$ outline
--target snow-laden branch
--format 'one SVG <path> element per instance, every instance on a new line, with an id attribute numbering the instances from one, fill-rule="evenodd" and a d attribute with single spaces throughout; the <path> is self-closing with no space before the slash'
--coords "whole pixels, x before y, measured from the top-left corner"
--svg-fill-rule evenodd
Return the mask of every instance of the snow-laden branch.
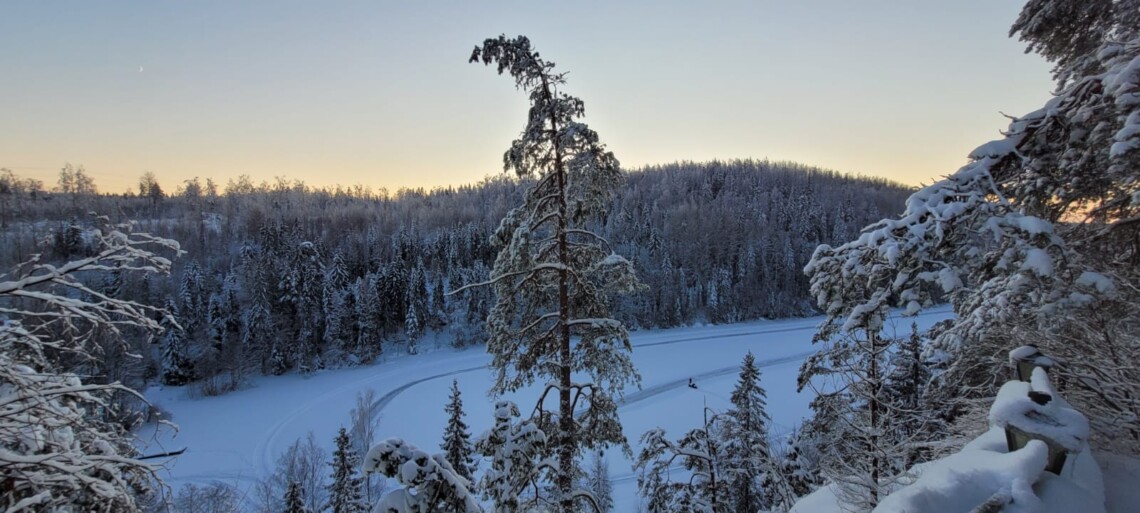
<path id="1" fill-rule="evenodd" d="M 139 497 L 153 492 L 156 481 L 155 468 L 134 458 L 135 451 L 122 425 L 110 419 L 117 408 L 110 395 L 122 392 L 142 397 L 118 383 L 98 385 L 82 383 L 79 377 L 58 367 L 56 353 L 67 352 L 83 361 L 94 358 L 89 342 L 96 331 L 119 335 L 125 326 L 154 333 L 159 327 L 154 318 L 166 315 L 166 311 L 135 302 L 108 297 L 77 279 L 80 274 L 96 272 L 169 272 L 171 261 L 148 251 L 149 246 L 180 253 L 177 242 L 131 231 L 132 224 L 111 225 L 104 216 L 99 227 L 88 231 L 95 247 L 95 255 L 59 265 L 44 263 L 41 255 L 35 255 L 0 280 L 0 312 L 7 318 L 0 323 L 0 432 L 4 441 L 0 446 L 0 465 L 6 478 L 0 503 L 7 511 L 140 511 Z"/>

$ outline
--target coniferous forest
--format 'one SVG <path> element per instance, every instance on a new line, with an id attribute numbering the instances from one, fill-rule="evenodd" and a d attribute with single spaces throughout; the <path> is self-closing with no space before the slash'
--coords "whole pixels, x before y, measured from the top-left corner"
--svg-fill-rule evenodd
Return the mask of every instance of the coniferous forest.
<path id="1" fill-rule="evenodd" d="M 363 187 L 320 189 L 284 179 L 255 185 L 246 176 L 220 184 L 195 180 L 163 186 L 155 175 L 140 176 L 138 188 L 121 194 L 99 193 L 87 170 L 67 165 L 56 184 L 43 184 L 5 171 L 0 192 L 4 224 L 0 263 L 8 269 L 33 253 L 59 263 L 89 255 L 94 249 L 82 234 L 96 222 L 90 213 L 136 222 L 138 230 L 179 241 L 183 255 L 173 260 L 169 281 L 109 271 L 85 275 L 92 287 L 106 294 L 164 307 L 176 314 L 177 325 L 165 326 L 161 337 L 140 338 L 130 350 L 146 356 L 144 362 L 108 357 L 90 373 L 137 386 L 153 378 L 167 384 L 199 383 L 206 395 L 239 387 L 248 376 L 354 365 L 373 361 L 387 351 L 415 353 L 423 341 L 460 346 L 485 342 L 483 327 L 494 292 L 486 287 L 450 292 L 487 279 L 497 253 L 489 238 L 510 206 L 518 202 L 527 180 L 496 177 L 471 186 L 431 190 L 373 191 Z M 744 161 L 669 164 L 630 171 L 597 229 L 631 260 L 646 290 L 615 303 L 615 316 L 636 329 L 816 314 L 802 269 L 817 245 L 853 239 L 864 224 L 897 213 L 910 189 L 881 179 L 857 178 L 792 162 Z M 129 349 L 106 344 L 112 353 Z"/>

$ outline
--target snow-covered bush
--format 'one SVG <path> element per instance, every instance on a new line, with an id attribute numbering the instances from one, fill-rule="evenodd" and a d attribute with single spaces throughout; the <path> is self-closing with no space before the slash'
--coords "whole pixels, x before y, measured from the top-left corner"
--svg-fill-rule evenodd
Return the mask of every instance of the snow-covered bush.
<path id="1" fill-rule="evenodd" d="M 495 422 L 492 428 L 478 437 L 475 443 L 475 451 L 490 460 L 490 467 L 484 473 L 479 485 L 485 496 L 495 504 L 495 513 L 506 513 L 519 511 L 524 505 L 532 509 L 544 499 L 537 493 L 541 471 L 554 465 L 544 458 L 548 438 L 533 419 L 519 419 L 521 413 L 512 401 L 498 401 L 495 406 Z M 528 487 L 531 492 L 529 497 L 525 497 Z"/>
<path id="2" fill-rule="evenodd" d="M 442 454 L 431 455 L 398 438 L 390 438 L 373 446 L 364 459 L 363 470 L 367 473 L 375 472 L 394 479 L 405 487 L 391 492 L 383 497 L 372 509 L 372 513 L 429 513 L 439 511 L 451 511 L 459 513 L 482 513 L 483 509 L 470 490 L 471 483 L 456 472 Z"/>

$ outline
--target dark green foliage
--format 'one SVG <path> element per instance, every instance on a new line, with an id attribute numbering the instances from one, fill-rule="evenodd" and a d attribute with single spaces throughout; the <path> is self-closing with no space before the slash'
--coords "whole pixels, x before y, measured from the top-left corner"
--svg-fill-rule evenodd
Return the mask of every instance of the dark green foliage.
<path id="1" fill-rule="evenodd" d="M 723 447 L 724 467 L 727 471 L 729 496 L 734 511 L 757 511 L 770 508 L 773 501 L 772 494 L 774 490 L 763 487 L 765 478 L 772 482 L 775 476 L 770 476 L 775 470 L 768 441 L 768 425 L 771 419 L 766 411 L 766 393 L 760 384 L 760 373 L 752 353 L 748 352 L 743 359 L 738 381 L 730 397 L 733 407 L 722 415 L 722 427 L 719 433 Z"/>
<path id="2" fill-rule="evenodd" d="M 360 457 L 352 448 L 346 429 L 342 427 L 338 432 L 335 442 L 336 448 L 333 454 L 333 460 L 330 464 L 333 470 L 331 482 L 328 486 L 329 497 L 326 510 L 331 513 L 356 513 L 368 511 L 362 496 L 363 478 L 359 475 Z"/>
<path id="3" fill-rule="evenodd" d="M 463 419 L 465 415 L 457 380 L 453 380 L 449 402 L 445 407 L 445 411 L 448 415 L 448 423 L 445 429 L 441 446 L 446 458 L 457 474 L 471 481 L 476 467 L 476 461 L 473 455 L 474 451 L 468 427 Z"/>
<path id="4" fill-rule="evenodd" d="M 289 483 L 285 498 L 285 506 L 284 513 L 310 513 L 304 503 L 302 489 L 299 483 L 293 481 Z"/>
<path id="5" fill-rule="evenodd" d="M 163 337 L 162 356 L 162 378 L 163 384 L 175 386 L 185 385 L 195 379 L 194 367 L 187 353 L 187 343 L 184 329 L 174 321 L 178 311 L 173 301 L 168 301 L 166 305 L 171 317 L 165 318 L 162 324 L 165 330 Z"/>

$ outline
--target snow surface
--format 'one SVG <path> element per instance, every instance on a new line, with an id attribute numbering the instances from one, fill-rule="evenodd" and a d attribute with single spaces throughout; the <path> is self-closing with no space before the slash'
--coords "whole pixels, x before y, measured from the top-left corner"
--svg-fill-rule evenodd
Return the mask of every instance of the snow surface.
<path id="1" fill-rule="evenodd" d="M 251 491 L 253 483 L 273 472 L 278 457 L 297 439 L 312 431 L 318 442 L 331 452 L 336 431 L 347 424 L 358 392 L 374 388 L 380 409 L 377 441 L 397 436 L 425 450 L 437 452 L 447 418 L 444 410 L 452 379 L 458 380 L 473 437 L 492 427 L 494 400 L 485 395 L 494 377 L 486 367 L 491 358 L 481 346 L 463 350 L 441 349 L 416 355 L 387 356 L 379 363 L 366 367 L 253 379 L 252 387 L 218 397 L 191 398 L 183 387 L 153 387 L 145 392 L 148 399 L 170 413 L 180 430 L 176 435 L 168 430 L 140 432 L 144 452 L 153 453 L 186 447 L 185 453 L 168 461 L 160 475 L 176 490 L 187 483 L 203 484 L 218 481 L 234 484 L 243 494 Z M 817 349 L 809 343 L 822 317 L 633 332 L 633 360 L 642 377 L 642 389 L 627 389 L 619 411 L 627 439 L 633 444 L 647 430 L 661 426 L 674 438 L 699 425 L 704 404 L 715 410 L 726 410 L 744 354 L 751 349 L 762 372 L 762 386 L 766 389 L 773 436 L 779 442 L 809 413 L 810 394 L 794 391 L 800 363 Z M 614 482 L 615 512 L 634 511 L 639 501 L 631 462 L 615 449 L 605 453 Z M 910 318 L 890 319 L 887 330 L 896 329 L 899 334 L 909 333 L 911 321 L 924 328 L 953 314 L 945 307 Z M 540 391 L 537 386 L 506 397 L 517 402 L 524 415 L 529 414 Z M 690 377 L 698 384 L 697 390 L 686 386 Z"/>
<path id="2" fill-rule="evenodd" d="M 1067 477 L 1059 477 L 1041 470 L 1045 466 L 1048 450 L 1044 442 L 1033 440 L 1024 448 L 1012 453 L 1005 452 L 1004 441 L 999 448 L 984 442 L 947 457 L 919 466 L 912 470 L 919 475 L 914 483 L 886 497 L 875 510 L 876 513 L 901 513 L 914 512 L 937 513 L 969 513 L 992 497 L 1002 502 L 1013 500 L 1001 510 L 1005 513 L 1065 513 L 1076 512 L 1093 513 L 1104 512 L 1100 473 L 1087 448 L 1077 457 L 1092 465 L 1080 469 L 1076 474 L 1086 478 L 1090 483 L 1082 483 Z M 1002 430 L 994 428 L 982 436 L 989 442 L 1005 436 Z M 978 445 L 990 445 L 985 450 Z"/>
<path id="3" fill-rule="evenodd" d="M 874 513 L 967 513 L 990 510 L 987 506 L 997 507 L 1004 513 L 1135 513 L 1140 510 L 1140 494 L 1135 490 L 1140 471 L 1140 460 L 1108 454 L 1094 456 L 1087 443 L 1088 420 L 1054 392 L 1044 369 L 1035 368 L 1031 383 L 1011 381 L 1003 385 L 990 410 L 990 429 L 951 456 L 913 466 L 909 471 L 909 483 L 884 498 L 875 509 Z M 1004 429 L 1005 425 L 1015 425 L 1029 431 L 1046 434 L 1074 452 L 1058 475 L 1043 471 L 1048 457 L 1049 448 L 1042 440 L 1032 440 L 1022 449 L 1008 453 Z M 802 513 L 838 513 L 845 510 L 837 500 L 835 489 L 829 486 L 820 489 L 799 500 L 791 511 Z M 1032 357 L 1038 353 L 1035 347 L 1023 346 L 1010 352 L 1010 360 Z M 1031 390 L 1050 393 L 1054 399 L 1045 405 L 1035 403 L 1026 397 Z"/>
<path id="4" fill-rule="evenodd" d="M 1108 453 L 1096 453 L 1095 457 L 1103 472 L 1106 509 L 1108 513 L 1135 513 L 1140 511 L 1140 470 L 1140 459 L 1118 454 Z"/>

